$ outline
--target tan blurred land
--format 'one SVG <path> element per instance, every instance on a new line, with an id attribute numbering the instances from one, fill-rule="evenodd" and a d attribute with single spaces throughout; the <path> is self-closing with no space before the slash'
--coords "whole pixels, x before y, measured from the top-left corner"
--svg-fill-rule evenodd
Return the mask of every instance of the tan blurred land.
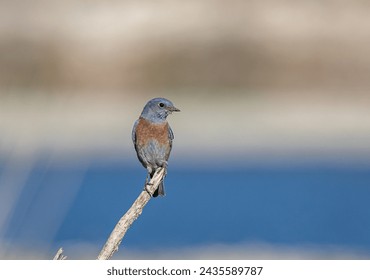
<path id="1" fill-rule="evenodd" d="M 346 1 L 342 0 L 320 1 L 194 1 L 112 1 L 108 2 L 94 1 L 33 1 L 2 1 L 0 12 L 0 83 L 4 86 L 15 86 L 53 88 L 57 87 L 112 88 L 128 88 L 163 89 L 183 87 L 228 88 L 257 88 L 295 87 L 314 88 L 322 86 L 360 88 L 364 86 L 369 87 L 370 59 L 370 4 L 366 1 Z"/>
<path id="2" fill-rule="evenodd" d="M 184 112 L 171 118 L 176 135 L 176 148 L 179 153 L 187 154 L 190 147 L 208 154 L 228 154 L 230 149 L 249 155 L 298 153 L 302 155 L 337 155 L 370 156 L 370 47 L 370 3 L 366 1 L 331 0 L 327 1 L 210 1 L 89 1 L 2 1 L 0 6 L 0 129 L 2 136 L 0 152 L 7 153 L 16 149 L 19 154 L 30 154 L 47 149 L 62 154 L 116 153 L 131 149 L 130 136 L 131 126 L 147 99 L 158 96 L 171 98 Z"/>

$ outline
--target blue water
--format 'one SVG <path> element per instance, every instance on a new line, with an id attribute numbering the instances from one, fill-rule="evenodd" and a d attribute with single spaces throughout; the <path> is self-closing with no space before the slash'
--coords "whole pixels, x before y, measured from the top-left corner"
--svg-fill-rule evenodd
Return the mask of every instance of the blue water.
<path id="1" fill-rule="evenodd" d="M 167 195 L 163 198 L 152 199 L 145 208 L 142 215 L 129 230 L 124 241 L 125 247 L 138 249 L 149 248 L 170 248 L 218 243 L 233 244 L 240 242 L 266 242 L 274 244 L 297 245 L 307 244 L 328 245 L 338 245 L 370 252 L 370 170 L 360 168 L 331 168 L 326 166 L 306 167 L 267 168 L 246 167 L 233 170 L 187 169 L 179 167 L 170 168 L 165 184 Z M 45 170 L 41 167 L 35 167 L 19 200 L 6 236 L 16 242 L 41 242 L 46 237 L 37 232 L 46 226 L 41 220 L 34 225 L 30 225 L 32 234 L 25 235 L 20 234 L 28 218 L 37 214 L 50 219 L 54 214 L 54 209 L 64 203 L 68 203 L 66 212 L 49 246 L 54 249 L 72 240 L 103 244 L 118 220 L 131 205 L 142 189 L 146 171 L 139 166 L 132 167 L 119 164 L 107 166 L 91 165 L 83 174 L 77 184 L 70 184 L 79 172 L 74 169 L 62 168 Z M 76 194 L 73 199 L 64 201 L 63 195 L 69 188 L 75 188 Z"/>

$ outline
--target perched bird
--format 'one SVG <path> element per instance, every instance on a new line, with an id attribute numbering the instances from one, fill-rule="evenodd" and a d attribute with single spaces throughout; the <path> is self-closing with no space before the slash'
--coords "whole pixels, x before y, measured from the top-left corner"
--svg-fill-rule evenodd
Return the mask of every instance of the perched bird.
<path id="1" fill-rule="evenodd" d="M 172 142 L 174 138 L 174 135 L 166 119 L 168 115 L 174 112 L 179 112 L 180 110 L 175 107 L 172 102 L 164 98 L 155 98 L 148 101 L 143 110 L 139 118 L 134 124 L 132 132 L 132 138 L 137 155 L 139 160 L 148 172 L 146 183 L 152 178 L 157 169 L 161 167 L 167 168 L 168 161 L 172 146 Z M 158 185 L 158 189 L 154 192 L 153 197 L 161 196 L 165 195 L 163 181 Z"/>

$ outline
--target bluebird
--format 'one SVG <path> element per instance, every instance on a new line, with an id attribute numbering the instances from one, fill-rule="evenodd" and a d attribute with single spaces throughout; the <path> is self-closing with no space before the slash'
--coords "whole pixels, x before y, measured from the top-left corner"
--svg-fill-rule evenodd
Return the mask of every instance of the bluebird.
<path id="1" fill-rule="evenodd" d="M 146 180 L 146 184 L 152 178 L 157 169 L 161 167 L 167 169 L 168 161 L 170 154 L 174 137 L 174 135 L 167 121 L 167 116 L 173 112 L 179 112 L 180 110 L 176 108 L 170 100 L 163 98 L 155 98 L 148 101 L 143 110 L 139 118 L 134 124 L 132 132 L 132 138 L 138 159 L 147 170 L 148 174 Z M 157 190 L 154 192 L 153 197 L 161 196 L 165 196 L 163 180 L 159 185 Z"/>

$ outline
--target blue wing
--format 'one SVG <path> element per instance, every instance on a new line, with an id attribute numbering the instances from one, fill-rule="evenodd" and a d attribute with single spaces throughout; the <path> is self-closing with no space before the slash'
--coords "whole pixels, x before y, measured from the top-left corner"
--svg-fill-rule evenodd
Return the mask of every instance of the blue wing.
<path id="1" fill-rule="evenodd" d="M 135 145 L 136 143 L 136 128 L 138 124 L 139 120 L 138 118 L 134 124 L 132 131 L 132 140 Z"/>
<path id="2" fill-rule="evenodd" d="M 168 129 L 169 137 L 172 143 L 173 138 L 174 140 L 174 135 L 172 130 L 170 126 L 168 126 Z"/>

